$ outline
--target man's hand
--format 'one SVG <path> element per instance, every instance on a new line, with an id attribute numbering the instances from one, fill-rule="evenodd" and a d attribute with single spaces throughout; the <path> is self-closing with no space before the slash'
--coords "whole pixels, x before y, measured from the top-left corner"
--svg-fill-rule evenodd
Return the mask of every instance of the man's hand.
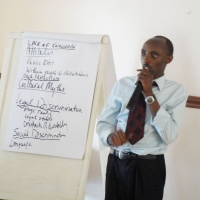
<path id="1" fill-rule="evenodd" d="M 117 131 L 114 131 L 116 132 L 112 133 L 109 135 L 107 140 L 109 145 L 115 146 L 117 147 L 122 145 L 128 141 L 128 140 L 132 138 L 133 134 L 129 134 L 129 138 L 126 137 L 125 133 L 121 130 Z"/>
<path id="2" fill-rule="evenodd" d="M 154 76 L 153 74 L 149 72 L 148 68 L 144 67 L 146 68 L 136 70 L 139 72 L 138 75 L 138 81 L 141 81 L 142 83 L 143 88 L 143 92 L 145 95 L 146 96 L 151 95 L 153 94 L 152 89 L 152 81 Z"/>

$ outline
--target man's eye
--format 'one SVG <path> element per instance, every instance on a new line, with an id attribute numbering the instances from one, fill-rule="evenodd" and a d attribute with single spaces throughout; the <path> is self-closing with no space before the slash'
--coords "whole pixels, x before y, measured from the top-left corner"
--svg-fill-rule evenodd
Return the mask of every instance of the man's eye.
<path id="1" fill-rule="evenodd" d="M 143 56 L 145 56 L 145 52 L 141 52 L 141 56 L 145 57 Z"/>
<path id="2" fill-rule="evenodd" d="M 150 55 L 153 57 L 151 58 L 157 58 L 157 55 L 155 54 Z"/>

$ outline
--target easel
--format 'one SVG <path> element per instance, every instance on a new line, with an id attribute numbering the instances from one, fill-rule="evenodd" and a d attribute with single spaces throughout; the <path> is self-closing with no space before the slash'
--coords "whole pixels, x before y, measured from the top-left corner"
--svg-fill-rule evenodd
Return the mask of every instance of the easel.
<path id="1" fill-rule="evenodd" d="M 84 199 L 85 193 L 85 189 L 90 159 L 92 142 L 95 126 L 96 118 L 101 110 L 104 103 L 116 79 L 114 70 L 114 66 L 110 41 L 108 36 L 103 36 L 101 41 L 102 47 L 99 64 L 98 72 L 93 100 L 93 104 L 91 110 L 91 115 L 88 130 L 88 134 L 85 153 L 83 160 L 69 159 L 48 156 L 29 154 L 8 152 L 6 151 L 0 151 L 0 199 L 28 200 L 36 199 L 45 200 L 67 200 Z M 22 42 L 22 33 L 11 33 L 8 38 L 8 39 L 3 68 L 3 75 L 1 80 L 0 119 L 1 123 L 0 132 L 0 145 L 3 145 L 9 114 L 9 109 L 11 104 L 12 94 L 14 86 Z M 104 75 L 109 73 L 109 79 Z M 105 149 L 100 152 L 102 158 L 102 151 L 107 152 Z M 71 33 L 69 37 L 74 37 Z M 89 37 L 89 35 L 85 35 L 85 37 Z"/>

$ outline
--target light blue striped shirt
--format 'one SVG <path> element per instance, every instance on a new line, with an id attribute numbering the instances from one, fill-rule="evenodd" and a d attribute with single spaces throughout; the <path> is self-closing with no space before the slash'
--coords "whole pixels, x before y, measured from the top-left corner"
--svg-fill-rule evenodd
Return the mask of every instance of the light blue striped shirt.
<path id="1" fill-rule="evenodd" d="M 165 153 L 167 149 L 168 144 L 174 142 L 177 137 L 179 128 L 181 123 L 185 107 L 186 101 L 188 96 L 187 91 L 184 86 L 174 81 L 170 81 L 165 79 L 165 75 L 155 80 L 159 87 L 153 87 L 153 92 L 157 99 L 160 105 L 160 108 L 157 113 L 153 120 L 148 106 L 148 104 L 146 110 L 146 117 L 145 122 L 144 137 L 136 143 L 137 144 L 132 145 L 128 142 L 124 143 L 123 145 L 118 147 L 113 147 L 116 149 L 126 151 L 130 151 L 139 155 L 144 155 L 151 154 L 156 155 Z M 137 77 L 126 77 L 119 80 L 114 86 L 111 92 L 100 116 L 97 125 L 96 130 L 102 142 L 105 146 L 109 146 L 107 140 L 108 135 L 116 130 L 121 130 L 125 132 L 129 110 L 126 107 L 135 88 L 135 82 Z"/>

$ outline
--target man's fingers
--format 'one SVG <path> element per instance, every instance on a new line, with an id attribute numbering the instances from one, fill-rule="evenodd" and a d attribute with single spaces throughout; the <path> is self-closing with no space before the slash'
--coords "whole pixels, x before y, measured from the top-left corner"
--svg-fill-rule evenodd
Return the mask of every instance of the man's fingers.
<path id="1" fill-rule="evenodd" d="M 117 133 L 119 138 L 121 142 L 121 143 L 125 143 L 127 140 L 126 136 L 124 132 L 120 130 L 121 131 L 117 131 L 119 132 Z"/>
<path id="2" fill-rule="evenodd" d="M 133 133 L 129 133 L 128 138 L 129 141 L 133 136 L 134 134 Z"/>
<path id="3" fill-rule="evenodd" d="M 123 131 L 117 131 L 111 135 L 112 144 L 117 147 L 120 146 L 132 138 L 134 134 L 132 133 L 129 134 L 127 138 L 125 134 Z"/>
<path id="4" fill-rule="evenodd" d="M 150 73 L 148 69 L 141 69 L 136 71 L 140 72 L 138 74 L 138 76 L 139 78 L 144 77 L 148 77 L 153 78 L 153 74 L 151 72 Z"/>
<path id="5" fill-rule="evenodd" d="M 114 134 L 113 132 L 111 138 L 112 139 L 112 143 L 116 146 L 119 146 L 124 144 L 127 140 L 127 139 L 124 132 L 120 130 L 118 132 L 117 130 Z"/>
<path id="6" fill-rule="evenodd" d="M 122 145 L 121 142 L 121 140 L 120 140 L 118 135 L 115 133 L 113 133 L 111 137 L 112 137 L 111 140 L 112 138 L 112 142 L 114 146 L 118 146 Z"/>

